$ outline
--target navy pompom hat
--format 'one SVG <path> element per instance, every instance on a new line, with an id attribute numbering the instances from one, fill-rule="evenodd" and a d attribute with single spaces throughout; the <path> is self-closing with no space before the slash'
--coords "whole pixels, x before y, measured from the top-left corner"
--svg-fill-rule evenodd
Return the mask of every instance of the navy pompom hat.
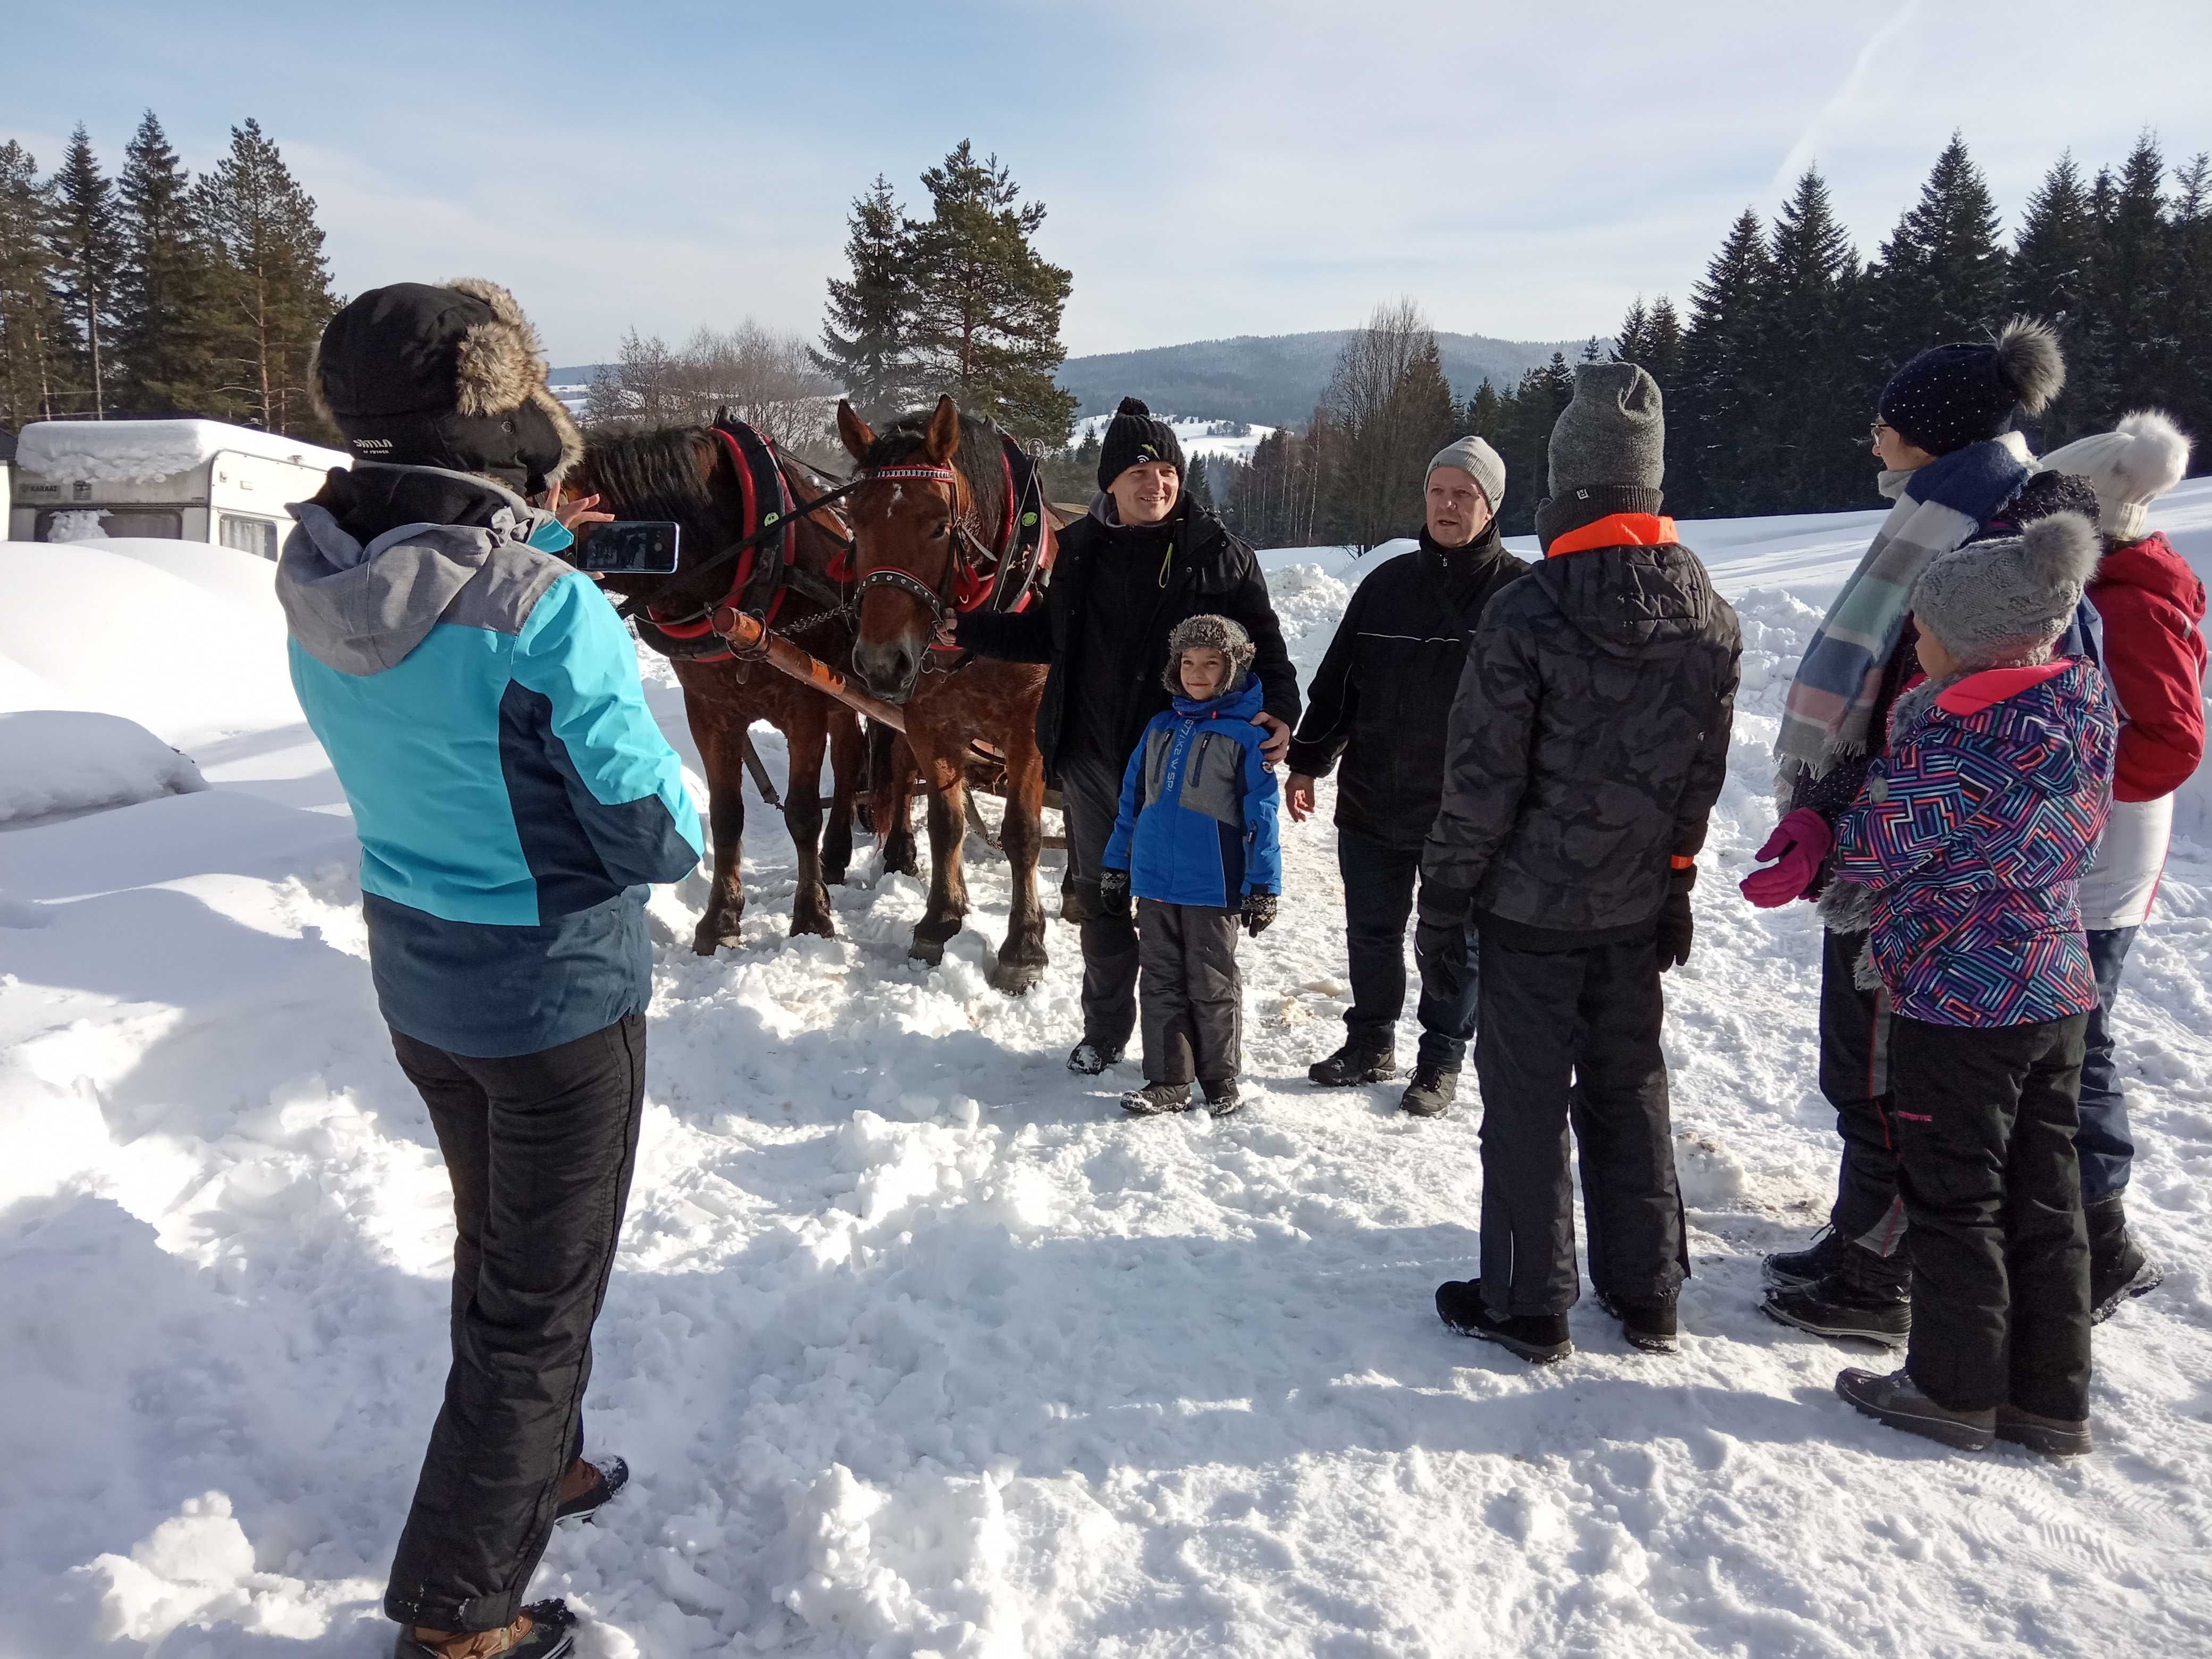
<path id="1" fill-rule="evenodd" d="M 1885 386 L 1879 402 L 1880 418 L 1917 447 L 1937 457 L 2001 436 L 2013 428 L 2018 412 L 2039 413 L 2063 386 L 2065 371 L 2056 335 L 2048 325 L 2024 317 L 2013 319 L 1991 341 L 1952 343 L 1923 351 L 1908 362 Z"/>

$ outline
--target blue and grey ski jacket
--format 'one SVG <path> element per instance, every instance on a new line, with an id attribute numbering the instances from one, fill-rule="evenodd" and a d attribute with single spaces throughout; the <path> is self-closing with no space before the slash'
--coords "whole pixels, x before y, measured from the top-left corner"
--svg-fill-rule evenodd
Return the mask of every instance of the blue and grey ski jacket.
<path id="1" fill-rule="evenodd" d="M 1116 825 L 1102 860 L 1105 868 L 1129 871 L 1133 896 L 1168 903 L 1237 908 L 1249 892 L 1280 892 L 1277 779 L 1263 765 L 1260 750 L 1267 733 L 1252 720 L 1263 708 L 1264 688 L 1248 671 L 1237 688 L 1201 703 L 1177 695 L 1171 708 L 1152 719 L 1127 767 Z"/>
<path id="2" fill-rule="evenodd" d="M 642 908 L 646 884 L 681 878 L 702 855 L 702 830 L 674 755 L 644 703 L 634 645 L 611 606 L 586 577 L 523 539 L 542 519 L 519 497 L 483 479 L 429 469 L 362 465 L 342 492 L 352 507 L 345 524 L 319 501 L 297 505 L 276 583 L 289 620 L 292 679 L 310 725 L 331 757 L 356 819 L 374 981 L 386 1021 L 408 1036 L 458 1054 L 489 1058 L 537 1052 L 591 1033 L 648 1005 L 651 958 Z M 362 541 L 355 530 L 432 506 L 471 522 L 402 521 Z"/>

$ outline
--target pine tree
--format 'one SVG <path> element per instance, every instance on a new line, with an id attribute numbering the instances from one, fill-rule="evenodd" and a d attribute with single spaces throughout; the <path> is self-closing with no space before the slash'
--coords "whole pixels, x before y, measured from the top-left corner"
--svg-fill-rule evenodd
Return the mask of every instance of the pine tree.
<path id="1" fill-rule="evenodd" d="M 836 380 L 865 419 L 875 423 L 896 411 L 903 400 L 902 381 L 907 365 L 908 316 L 914 301 L 911 289 L 912 240 L 903 223 L 903 210 L 887 179 L 879 174 L 867 191 L 853 202 L 846 250 L 851 276 L 848 280 L 830 279 L 821 349 L 811 353 L 817 366 Z"/>
<path id="2" fill-rule="evenodd" d="M 64 412 L 59 376 L 72 344 L 64 309 L 50 277 L 49 249 L 53 204 L 50 187 L 38 179 L 35 159 L 15 141 L 0 143 L 0 425 L 11 428 Z"/>
<path id="3" fill-rule="evenodd" d="M 60 292 L 77 338 L 75 405 L 99 418 L 106 415 L 116 290 L 123 257 L 120 228 L 112 183 L 100 173 L 85 125 L 77 125 L 62 166 L 52 182 L 54 209 L 49 246 Z"/>
<path id="4" fill-rule="evenodd" d="M 319 434 L 323 429 L 305 391 L 308 362 L 321 331 L 336 309 L 313 202 L 290 175 L 276 147 L 251 118 L 234 130 L 227 156 L 194 185 L 189 201 L 210 257 L 215 366 L 218 392 L 235 417 L 273 431 Z"/>
<path id="5" fill-rule="evenodd" d="M 2154 138 L 2145 133 L 2104 194 L 2092 266 L 2096 311 L 2087 331 L 2084 378 L 2088 393 L 2084 411 L 2094 430 L 2106 428 L 2124 413 L 2160 401 L 2172 348 L 2161 331 L 2170 314 L 2169 234 L 2164 191 L 2165 164 Z"/>
<path id="6" fill-rule="evenodd" d="M 1859 261 L 1847 234 L 1835 216 L 1827 187 L 1816 168 L 1808 167 L 1774 222 L 1770 241 L 1770 270 L 1759 289 L 1755 361 L 1744 368 L 1747 385 L 1765 404 L 1765 416 L 1745 439 L 1746 494 L 1736 510 L 1766 513 L 1820 510 L 1844 497 L 1852 477 L 1863 474 L 1860 379 L 1846 312 Z"/>
<path id="7" fill-rule="evenodd" d="M 1649 316 L 1640 293 L 1632 302 L 1616 335 L 1611 356 L 1611 361 L 1642 364 L 1648 351 Z"/>
<path id="8" fill-rule="evenodd" d="M 2164 405 L 2183 428 L 2199 440 L 2192 459 L 2197 472 L 2212 471 L 2212 156 L 2201 153 L 2176 173 L 2177 194 L 2169 214 L 2169 272 L 2166 283 L 2167 316 L 2160 335 L 2168 343 Z"/>
<path id="9" fill-rule="evenodd" d="M 1200 453 L 1190 458 L 1183 479 L 1182 492 L 1197 506 L 1211 508 L 1216 504 L 1210 483 L 1207 458 Z"/>
<path id="10" fill-rule="evenodd" d="M 2099 378 L 2092 362 L 2094 263 L 2100 234 L 2089 191 L 2069 151 L 2051 168 L 2026 204 L 2010 265 L 2009 311 L 2047 319 L 2058 328 L 2069 368 L 2069 385 L 2039 421 L 2040 430 L 2047 446 L 2064 442 L 2088 429 L 2085 395 Z"/>
<path id="11" fill-rule="evenodd" d="M 1020 190 L 995 155 L 979 161 L 965 139 L 941 163 L 921 176 L 933 210 L 927 222 L 905 221 L 902 230 L 912 244 L 912 299 L 906 316 L 916 392 L 925 398 L 949 391 L 963 406 L 996 419 L 1016 436 L 1064 447 L 1078 399 L 1060 389 L 1052 377 L 1066 356 L 1059 336 L 1062 313 L 1072 286 L 1072 274 L 1039 255 L 1030 242 L 1047 215 L 1042 202 L 1018 205 Z"/>
<path id="12" fill-rule="evenodd" d="M 1502 423 L 1503 399 L 1490 380 L 1486 376 L 1466 404 L 1461 423 L 1462 432 L 1482 437 L 1494 445 Z"/>
<path id="13" fill-rule="evenodd" d="M 1999 239 L 2001 223 L 1985 180 L 1972 160 L 1962 136 L 1955 131 L 1923 184 L 1918 202 L 1903 216 L 1890 240 L 1882 245 L 1875 284 L 1875 319 L 1893 369 L 1919 350 L 1942 343 L 1984 337 L 2002 320 L 2008 290 L 2007 258 Z"/>
<path id="14" fill-rule="evenodd" d="M 118 406 L 137 415 L 198 413 L 214 402 L 208 371 L 207 314 L 210 298 L 207 254 L 191 214 L 189 176 L 153 112 L 148 110 L 126 153 L 126 163 L 118 179 L 125 253 L 117 286 L 114 376 Z"/>
<path id="15" fill-rule="evenodd" d="M 1746 492 L 1744 454 L 1755 444 L 1757 422 L 1764 416 L 1748 376 L 1759 342 L 1762 295 L 1772 266 L 1765 231 L 1755 210 L 1745 208 L 1692 291 L 1690 319 L 1683 335 L 1676 377 L 1680 395 L 1669 401 L 1667 426 L 1666 491 L 1672 511 L 1683 516 L 1717 516 L 1741 512 Z"/>

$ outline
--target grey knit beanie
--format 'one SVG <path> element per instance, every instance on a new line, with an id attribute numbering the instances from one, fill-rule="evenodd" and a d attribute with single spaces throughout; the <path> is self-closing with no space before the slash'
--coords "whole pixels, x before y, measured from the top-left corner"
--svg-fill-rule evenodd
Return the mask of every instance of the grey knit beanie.
<path id="1" fill-rule="evenodd" d="M 1626 362 L 1598 362 L 1577 365 L 1572 400 L 1554 425 L 1549 446 L 1549 489 L 1553 499 L 1564 499 L 1582 489 L 1607 487 L 1660 490 L 1663 482 L 1664 403 L 1658 386 L 1643 368 Z"/>
<path id="2" fill-rule="evenodd" d="M 1457 439 L 1440 451 L 1429 462 L 1424 482 L 1439 468 L 1455 468 L 1473 477 L 1493 514 L 1498 509 L 1506 485 L 1506 465 L 1492 446 L 1479 435 L 1469 435 Z"/>
<path id="3" fill-rule="evenodd" d="M 1230 673 L 1224 692 L 1237 689 L 1255 658 L 1256 649 L 1245 629 L 1233 619 L 1216 614 L 1200 614 L 1188 617 L 1174 627 L 1169 637 L 1164 681 L 1171 695 L 1183 695 L 1179 670 L 1182 653 L 1193 648 L 1212 648 L 1221 652 L 1229 659 Z"/>
<path id="4" fill-rule="evenodd" d="M 2065 631 L 2103 550 L 2094 526 L 2081 513 L 2061 512 L 2035 521 L 2015 537 L 1970 544 L 1934 560 L 1921 576 L 1911 599 L 1916 621 L 1969 670 L 2027 661 L 2047 648 Z"/>

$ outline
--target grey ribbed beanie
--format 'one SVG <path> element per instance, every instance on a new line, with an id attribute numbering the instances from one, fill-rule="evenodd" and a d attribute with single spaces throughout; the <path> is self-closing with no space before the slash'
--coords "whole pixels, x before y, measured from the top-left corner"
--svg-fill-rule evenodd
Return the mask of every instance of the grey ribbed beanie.
<path id="1" fill-rule="evenodd" d="M 1480 436 L 1471 435 L 1460 438 L 1441 450 L 1430 460 L 1425 478 L 1440 468 L 1451 467 L 1466 472 L 1473 477 L 1493 514 L 1498 510 L 1506 487 L 1506 466 L 1493 447 Z"/>
<path id="2" fill-rule="evenodd" d="M 1607 487 L 1660 490 L 1663 478 L 1664 406 L 1659 386 L 1642 368 L 1624 362 L 1577 364 L 1572 400 L 1559 418 L 1552 434 L 1548 454 L 1550 495 L 1557 501 L 1582 489 Z"/>

